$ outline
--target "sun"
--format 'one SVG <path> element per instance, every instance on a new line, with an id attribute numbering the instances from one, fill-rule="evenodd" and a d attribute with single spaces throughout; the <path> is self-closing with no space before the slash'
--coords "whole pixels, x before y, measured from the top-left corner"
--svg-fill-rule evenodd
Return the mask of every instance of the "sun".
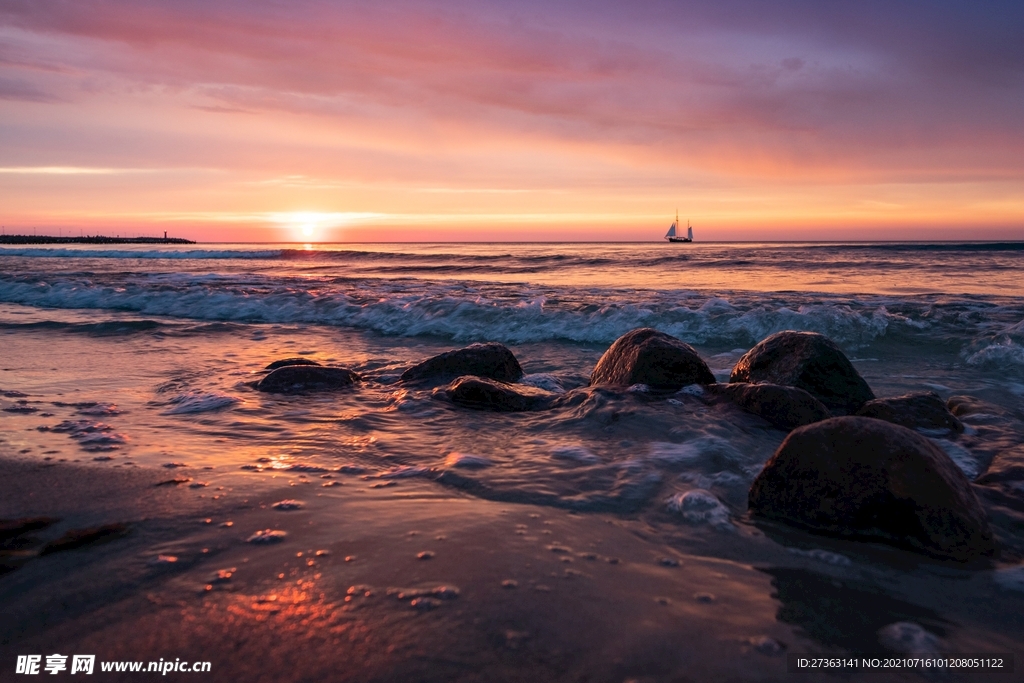
<path id="1" fill-rule="evenodd" d="M 302 226 L 301 231 L 303 237 L 309 238 L 313 236 L 315 228 L 315 225 L 312 223 L 308 223 Z"/>

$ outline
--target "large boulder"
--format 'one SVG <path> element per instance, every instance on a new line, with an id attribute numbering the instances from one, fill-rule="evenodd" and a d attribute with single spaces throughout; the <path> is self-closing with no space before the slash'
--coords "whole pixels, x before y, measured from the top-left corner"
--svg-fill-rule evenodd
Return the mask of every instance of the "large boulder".
<path id="1" fill-rule="evenodd" d="M 645 384 L 657 391 L 674 391 L 691 384 L 709 385 L 715 382 L 715 378 L 706 364 L 692 347 L 679 339 L 650 328 L 640 328 L 627 333 L 615 341 L 598 362 L 590 378 L 590 385 L 630 386 L 636 384 Z"/>
<path id="2" fill-rule="evenodd" d="M 255 388 L 260 391 L 275 393 L 305 393 L 343 389 L 351 386 L 361 379 L 356 373 L 346 368 L 302 365 L 286 365 L 272 371 L 256 384 Z"/>
<path id="3" fill-rule="evenodd" d="M 427 381 L 440 383 L 449 381 L 455 378 L 468 375 L 483 377 L 503 382 L 515 382 L 523 376 L 523 371 L 518 361 L 509 349 L 500 343 L 491 342 L 473 344 L 467 347 L 450 351 L 428 359 L 411 367 L 402 374 L 400 379 L 404 382 L 416 382 Z"/>
<path id="4" fill-rule="evenodd" d="M 748 500 L 752 514 L 834 536 L 877 540 L 937 557 L 964 561 L 995 554 L 997 548 L 985 513 L 965 476 L 941 449 L 925 437 L 907 428 L 871 418 L 851 416 L 830 419 L 793 430 L 771 457 L 753 483 Z"/>
<path id="5" fill-rule="evenodd" d="M 730 382 L 769 383 L 795 387 L 805 390 L 823 403 L 834 414 L 848 414 L 856 412 L 863 404 L 875 398 L 871 389 L 836 344 L 821 334 L 809 332 L 781 331 L 761 341 L 738 361 L 730 376 Z"/>
<path id="6" fill-rule="evenodd" d="M 548 406 L 555 395 L 539 389 L 523 385 L 511 385 L 484 378 L 472 376 L 465 376 L 457 379 L 445 388 L 436 390 L 437 394 L 458 405 L 468 408 L 501 412 L 515 412 L 539 409 Z"/>
<path id="7" fill-rule="evenodd" d="M 856 415 L 879 419 L 913 429 L 942 430 L 959 433 L 964 432 L 964 426 L 949 410 L 940 397 L 935 392 L 925 392 L 904 395 L 899 397 L 875 399 L 867 402 L 857 411 Z"/>
<path id="8" fill-rule="evenodd" d="M 772 384 L 729 383 L 731 384 L 714 384 L 706 387 L 707 393 L 715 400 L 733 403 L 745 411 L 761 417 L 776 427 L 787 431 L 809 424 L 821 421 L 832 417 L 831 413 L 822 403 L 807 392 L 799 388 Z"/>

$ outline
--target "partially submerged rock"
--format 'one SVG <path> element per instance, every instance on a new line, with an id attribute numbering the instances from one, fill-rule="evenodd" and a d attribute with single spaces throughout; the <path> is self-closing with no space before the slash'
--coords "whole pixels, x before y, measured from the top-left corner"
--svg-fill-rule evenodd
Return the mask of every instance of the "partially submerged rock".
<path id="1" fill-rule="evenodd" d="M 83 529 L 73 529 L 68 531 L 61 537 L 45 544 L 40 551 L 39 555 L 45 555 L 55 552 L 74 549 L 93 544 L 112 540 L 128 534 L 129 528 L 127 524 L 119 523 L 114 523 L 96 527 Z"/>
<path id="2" fill-rule="evenodd" d="M 287 365 L 274 370 L 257 383 L 255 388 L 260 391 L 276 393 L 306 393 L 316 391 L 326 391 L 343 389 L 351 386 L 360 379 L 359 375 L 347 368 L 301 365 Z"/>
<path id="3" fill-rule="evenodd" d="M 804 390 L 794 387 L 769 384 L 729 383 L 731 384 L 713 384 L 706 387 L 706 392 L 714 400 L 723 400 L 733 403 L 745 411 L 761 417 L 776 427 L 787 431 L 833 417 L 831 413 L 820 401 Z"/>
<path id="4" fill-rule="evenodd" d="M 441 395 L 457 405 L 469 408 L 505 412 L 516 412 L 534 410 L 548 406 L 554 395 L 550 393 L 536 388 L 523 385 L 511 385 L 476 376 L 465 376 L 457 379 L 442 389 L 437 390 L 437 394 Z"/>
<path id="5" fill-rule="evenodd" d="M 523 371 L 518 361 L 509 349 L 500 343 L 491 342 L 473 344 L 467 347 L 450 351 L 428 359 L 411 367 L 402 374 L 400 380 L 404 382 L 432 381 L 438 383 L 448 382 L 455 378 L 470 375 L 505 382 L 515 382 L 523 376 Z"/>
<path id="6" fill-rule="evenodd" d="M 630 386 L 643 383 L 656 391 L 674 392 L 690 384 L 712 385 L 716 380 L 707 365 L 690 345 L 674 337 L 650 328 L 640 328 L 627 333 L 615 341 L 598 362 L 590 378 L 590 385 Z"/>
<path id="7" fill-rule="evenodd" d="M 290 366 L 320 366 L 320 363 L 311 359 L 300 357 L 293 357 L 275 361 L 269 364 L 264 368 L 267 370 L 275 370 L 281 367 Z"/>
<path id="8" fill-rule="evenodd" d="M 748 495 L 751 513 L 833 536 L 877 540 L 937 557 L 964 561 L 996 554 L 996 545 L 987 518 L 966 477 L 946 454 L 927 438 L 906 428 L 876 419 L 850 416 L 831 419 L 796 429 L 787 437 L 756 478 Z"/>
<path id="9" fill-rule="evenodd" d="M 942 430 L 958 433 L 964 432 L 964 426 L 950 411 L 940 397 L 933 392 L 907 394 L 899 397 L 875 399 L 867 402 L 857 411 L 856 415 L 879 419 L 913 429 Z"/>
<path id="10" fill-rule="evenodd" d="M 836 344 L 821 334 L 810 332 L 783 331 L 770 336 L 760 342 L 739 360 L 731 373 L 730 382 L 768 383 L 796 387 L 806 391 L 819 400 L 834 414 L 848 414 L 856 412 L 865 403 L 875 398 L 870 388 Z"/>
<path id="11" fill-rule="evenodd" d="M 984 473 L 977 479 L 977 483 L 991 485 L 996 484 L 1007 485 L 1012 489 L 1016 489 L 1021 500 L 1024 504 L 1024 445 L 1000 451 L 993 459 Z"/>
<path id="12" fill-rule="evenodd" d="M 946 405 L 952 415 L 958 418 L 974 415 L 985 415 L 1006 416 L 1007 411 L 1001 407 L 984 401 L 973 396 L 961 395 L 956 395 L 951 397 L 946 401 Z"/>

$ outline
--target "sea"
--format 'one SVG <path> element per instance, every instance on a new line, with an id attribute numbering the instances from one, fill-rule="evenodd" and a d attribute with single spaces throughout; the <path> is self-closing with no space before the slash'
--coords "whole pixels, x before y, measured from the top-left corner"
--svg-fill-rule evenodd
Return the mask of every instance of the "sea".
<path id="1" fill-rule="evenodd" d="M 963 567 L 877 544 L 836 540 L 759 523 L 746 512 L 746 491 L 786 434 L 753 415 L 711 408 L 692 387 L 670 397 L 651 397 L 643 388 L 593 393 L 560 409 L 500 414 L 458 407 L 397 380 L 417 361 L 476 342 L 500 342 L 512 350 L 526 372 L 522 383 L 557 393 L 585 391 L 595 363 L 618 336 L 648 326 L 692 344 L 721 383 L 752 345 L 782 329 L 819 332 L 836 341 L 879 398 L 923 391 L 973 398 L 986 408 L 964 417 L 965 434 L 929 434 L 971 480 L 980 479 L 999 454 L 1016 453 L 1024 466 L 1024 242 L 916 243 L 807 243 L 257 244 L 0 246 L 0 456 L 31 466 L 78 473 L 61 481 L 65 524 L 130 523 L 132 534 L 91 549 L 37 557 L 0 577 L 0 600 L 11 606 L 0 640 L 12 652 L 88 646 L 107 659 L 208 659 L 225 680 L 556 680 L 576 681 L 791 680 L 795 656 L 1016 657 L 1017 674 L 985 672 L 986 680 L 1020 680 L 1024 649 L 1024 481 L 975 486 L 1004 552 L 985 567 Z M 354 370 L 365 380 L 352 390 L 292 396 L 255 391 L 268 363 L 293 356 Z M 860 667 L 852 680 L 981 680 L 957 667 L 927 671 Z M 55 512 L 22 490 L 1 507 L 7 518 Z M 266 529 L 285 532 L 280 543 L 261 543 L 253 534 Z M 136 494 L 124 476 L 160 478 Z M 804 680 L 835 680 L 827 672 L 804 671 Z M 210 571 L 229 570 L 229 581 L 210 581 Z M 76 478 L 91 494 L 75 498 Z"/>

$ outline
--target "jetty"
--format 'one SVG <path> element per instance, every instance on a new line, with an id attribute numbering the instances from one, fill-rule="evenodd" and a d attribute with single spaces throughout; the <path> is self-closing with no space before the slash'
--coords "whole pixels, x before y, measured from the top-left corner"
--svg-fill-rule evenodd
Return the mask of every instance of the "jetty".
<path id="1" fill-rule="evenodd" d="M 114 237 L 98 235 L 71 237 L 57 236 L 18 235 L 0 235 L 0 244 L 17 245 L 52 244 L 195 244 L 195 241 L 179 238 L 168 237 L 166 231 L 163 237 Z"/>

